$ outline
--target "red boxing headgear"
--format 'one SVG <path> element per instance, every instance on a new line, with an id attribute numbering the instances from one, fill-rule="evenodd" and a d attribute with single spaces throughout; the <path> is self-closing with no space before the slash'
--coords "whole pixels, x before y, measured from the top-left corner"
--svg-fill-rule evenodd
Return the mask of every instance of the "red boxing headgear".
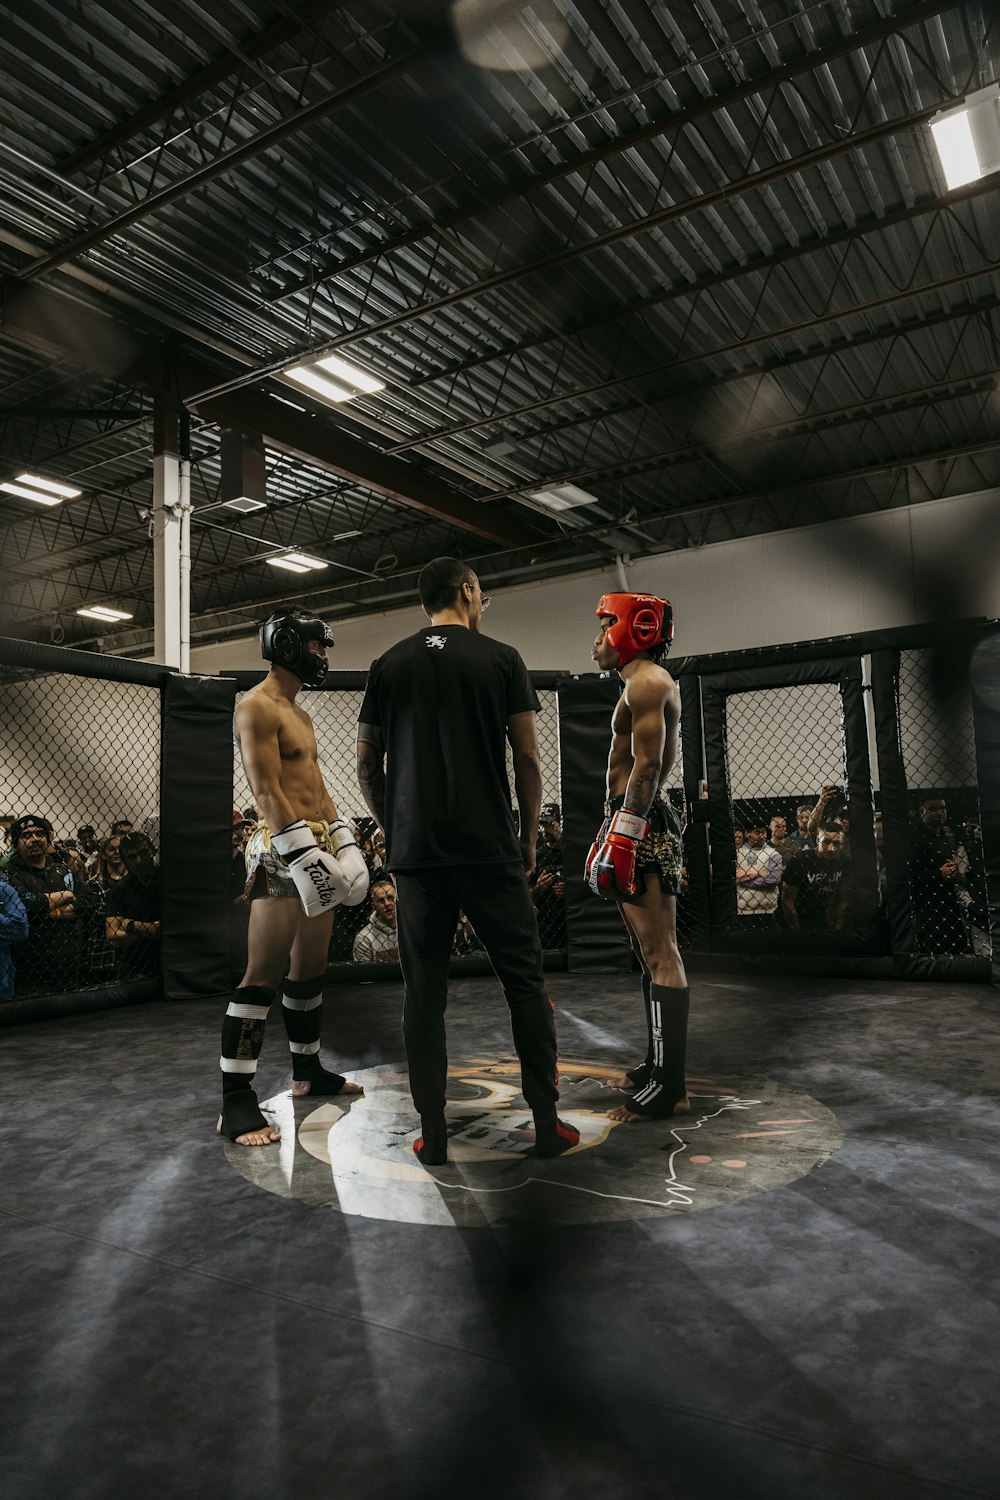
<path id="1" fill-rule="evenodd" d="M 615 623 L 606 630 L 604 638 L 618 654 L 620 667 L 626 665 L 641 653 L 671 643 L 673 636 L 673 616 L 669 601 L 651 595 L 618 593 L 602 595 L 596 610 L 598 618 L 615 617 Z"/>

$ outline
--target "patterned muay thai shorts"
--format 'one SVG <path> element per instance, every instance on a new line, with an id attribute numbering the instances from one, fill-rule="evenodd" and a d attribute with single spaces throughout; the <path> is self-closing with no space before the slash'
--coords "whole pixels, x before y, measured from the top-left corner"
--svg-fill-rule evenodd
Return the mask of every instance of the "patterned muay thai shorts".
<path id="1" fill-rule="evenodd" d="M 243 897 L 248 901 L 260 898 L 290 897 L 298 899 L 298 894 L 284 858 L 272 848 L 270 828 L 262 821 L 255 825 L 245 848 L 247 876 Z M 329 825 L 325 822 L 308 822 L 319 848 L 333 853 L 329 838 Z"/>
<path id="2" fill-rule="evenodd" d="M 656 797 L 648 815 L 649 833 L 638 845 L 635 870 L 647 879 L 658 877 L 664 893 L 676 896 L 680 889 L 683 861 L 681 823 L 671 803 Z M 603 838 L 612 817 L 624 805 L 624 797 L 619 795 L 605 804 L 605 824 L 599 837 Z"/>

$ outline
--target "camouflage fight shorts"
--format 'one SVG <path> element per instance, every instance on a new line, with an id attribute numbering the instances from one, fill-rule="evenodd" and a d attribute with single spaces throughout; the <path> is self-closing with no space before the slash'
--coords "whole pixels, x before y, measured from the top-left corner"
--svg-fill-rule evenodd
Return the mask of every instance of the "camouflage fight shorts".
<path id="1" fill-rule="evenodd" d="M 260 898 L 290 897 L 298 899 L 298 894 L 284 858 L 273 849 L 271 832 L 265 822 L 255 824 L 245 849 L 247 876 L 243 897 L 248 901 Z M 325 822 L 308 822 L 319 848 L 333 852 L 329 838 L 329 825 Z"/>

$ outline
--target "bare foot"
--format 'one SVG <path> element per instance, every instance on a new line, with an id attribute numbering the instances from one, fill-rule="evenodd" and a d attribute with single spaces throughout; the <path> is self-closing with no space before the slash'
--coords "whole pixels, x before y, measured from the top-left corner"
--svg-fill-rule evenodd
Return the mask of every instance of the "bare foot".
<path id="1" fill-rule="evenodd" d="M 653 1116 L 637 1112 L 626 1105 L 619 1105 L 608 1111 L 606 1116 L 611 1120 L 622 1123 L 635 1123 L 648 1122 L 654 1119 L 665 1118 L 661 1116 Z M 674 1105 L 673 1115 L 682 1115 L 690 1112 L 690 1101 L 686 1095 Z"/>
<path id="2" fill-rule="evenodd" d="M 312 1086 L 309 1080 L 292 1080 L 292 1095 L 296 1098 L 306 1097 L 311 1091 Z M 365 1092 L 362 1086 L 346 1080 L 343 1086 L 336 1095 L 329 1097 L 343 1097 L 349 1095 L 361 1095 Z"/>
<path id="3" fill-rule="evenodd" d="M 633 1080 L 623 1074 L 619 1076 L 607 1078 L 604 1086 L 623 1091 L 630 1091 L 634 1090 L 636 1086 Z"/>
<path id="4" fill-rule="evenodd" d="M 278 1143 L 280 1139 L 280 1134 L 269 1127 L 262 1129 L 244 1132 L 235 1138 L 235 1143 L 241 1146 L 256 1147 Z M 220 1114 L 216 1127 L 217 1133 L 222 1134 L 222 1117 Z"/>

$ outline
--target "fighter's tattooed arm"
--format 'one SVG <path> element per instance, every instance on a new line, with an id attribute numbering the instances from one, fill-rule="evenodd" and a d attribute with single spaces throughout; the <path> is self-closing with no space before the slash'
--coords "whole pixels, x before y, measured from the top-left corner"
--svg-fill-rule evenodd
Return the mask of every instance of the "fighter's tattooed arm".
<path id="1" fill-rule="evenodd" d="M 659 786 L 659 770 L 650 769 L 640 772 L 636 765 L 629 780 L 625 795 L 624 806 L 625 811 L 633 812 L 644 818 L 647 817 Z"/>
<path id="2" fill-rule="evenodd" d="M 385 749 L 382 731 L 378 726 L 360 723 L 358 727 L 357 744 L 357 773 L 360 788 L 367 807 L 384 831 L 385 813 Z"/>

